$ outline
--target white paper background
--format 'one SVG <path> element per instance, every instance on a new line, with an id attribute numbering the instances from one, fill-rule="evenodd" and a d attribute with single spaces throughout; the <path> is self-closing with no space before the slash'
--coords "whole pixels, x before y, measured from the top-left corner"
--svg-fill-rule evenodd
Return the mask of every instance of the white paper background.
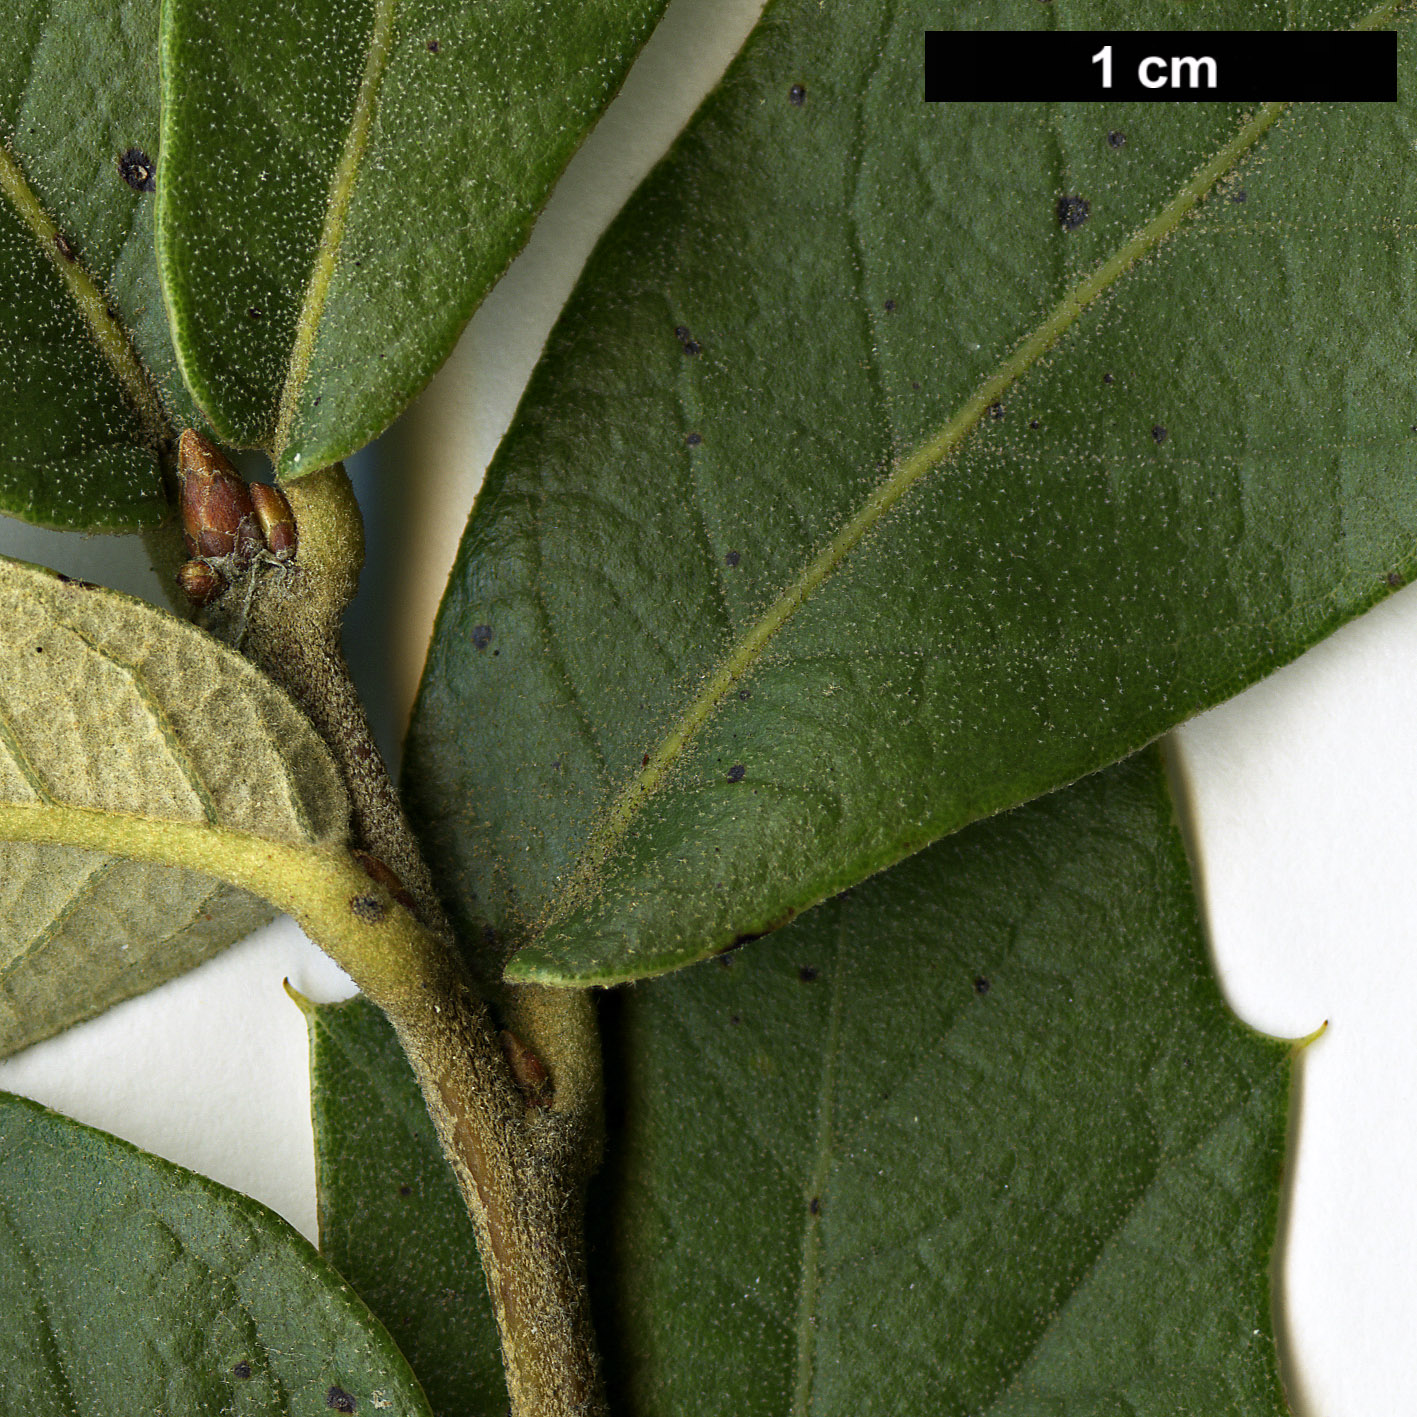
<path id="1" fill-rule="evenodd" d="M 1263 684 L 1184 728 L 1173 740 L 1189 790 L 1205 903 L 1219 970 L 1231 1003 L 1252 1025 L 1282 1036 L 1304 1036 L 1328 1019 L 1329 1031 L 1304 1055 L 1295 1178 L 1288 1195 L 1279 1291 L 1288 1376 L 1299 1417 L 1362 1417 L 1413 1410 L 1410 1345 L 1417 1328 L 1417 1210 L 1410 1192 L 1417 1147 L 1414 1101 L 1417 885 L 1417 588 L 1403 592 Z M 594 241 L 721 72 L 757 13 L 753 0 L 676 0 L 619 98 L 565 175 L 529 247 L 473 321 L 451 360 L 400 427 L 353 467 L 370 523 L 370 560 L 347 639 L 386 749 L 398 743 L 421 665 L 429 628 L 468 505 L 554 318 Z M 189 975 L 0 1065 L 0 1083 L 260 1198 L 313 1238 L 315 1221 L 304 1024 L 280 981 L 322 1001 L 350 993 L 348 981 L 284 919 Z M 0 550 L 159 599 L 138 544 L 130 539 L 57 537 L 0 520 Z"/>

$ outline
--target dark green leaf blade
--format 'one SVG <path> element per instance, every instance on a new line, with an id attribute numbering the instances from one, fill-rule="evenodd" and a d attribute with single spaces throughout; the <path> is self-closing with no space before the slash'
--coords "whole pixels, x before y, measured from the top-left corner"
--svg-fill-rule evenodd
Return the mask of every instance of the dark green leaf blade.
<path id="1" fill-rule="evenodd" d="M 597 0 L 581 5 L 373 0 L 268 8 L 178 0 L 166 7 L 163 42 L 165 179 L 160 192 L 159 247 L 175 335 L 187 381 L 223 436 L 236 443 L 267 447 L 283 476 L 298 476 L 350 455 L 385 427 L 445 359 L 465 321 L 524 241 L 555 179 L 619 84 L 663 9 L 664 0 Z"/>
<path id="2" fill-rule="evenodd" d="M 1417 309 L 1396 233 L 1417 215 L 1417 190 L 1391 155 L 1407 150 L 1411 105 L 926 106 L 916 101 L 920 32 L 973 9 L 780 0 L 667 160 L 636 195 L 589 263 L 491 470 L 453 574 L 410 738 L 407 779 L 439 865 L 474 938 L 484 922 L 517 954 L 509 977 L 563 983 L 609 982 L 664 971 L 761 932 L 961 825 L 1096 770 L 1286 661 L 1411 576 L 1417 535 L 1407 353 Z M 1068 9 L 1067 23 L 1100 29 L 1176 13 L 1095 3 Z M 1315 170 L 1333 174 L 1341 224 L 1309 216 Z M 1305 24 L 1350 24 L 1391 12 L 1338 3 L 1305 14 Z M 1242 29 L 1260 17 L 1252 5 L 1208 8 L 1205 24 Z M 1401 62 L 1412 68 L 1417 42 L 1401 24 Z"/>
<path id="3" fill-rule="evenodd" d="M 620 1108 L 597 1209 L 612 1214 L 603 1247 L 607 1342 L 623 1410 L 637 1417 L 930 1411 L 945 1417 L 1028 1417 L 1057 1412 L 1163 1417 L 1182 1412 L 1269 1416 L 1287 1411 L 1277 1373 L 1267 1274 L 1283 1158 L 1292 1046 L 1255 1034 L 1229 1015 L 1212 977 L 1159 757 L 1151 752 L 937 845 L 742 954 L 616 995 L 608 1037 L 610 1094 Z"/>
<path id="4" fill-rule="evenodd" d="M 153 246 L 153 183 L 158 164 L 157 0 L 115 6 L 95 0 L 21 0 L 11 10 L 0 66 L 0 445 L 0 510 L 40 524 L 81 529 L 123 529 L 156 522 L 165 511 L 156 457 L 176 425 L 196 421 L 169 341 Z"/>
<path id="5" fill-rule="evenodd" d="M 321 1250 L 395 1336 L 417 1372 L 436 1417 L 501 1417 L 509 1409 L 497 1334 L 471 1222 L 438 1144 L 418 1086 L 388 1022 L 373 1004 L 360 997 L 338 1005 L 303 1005 L 309 1026 Z"/>
<path id="6" fill-rule="evenodd" d="M 413 1375 L 388 1334 L 319 1255 L 279 1217 L 252 1200 L 21 1098 L 0 1094 L 0 1374 L 0 1411 L 41 1413 L 122 1412 L 309 1414 L 338 1410 L 428 1417 L 429 1409 Z"/>

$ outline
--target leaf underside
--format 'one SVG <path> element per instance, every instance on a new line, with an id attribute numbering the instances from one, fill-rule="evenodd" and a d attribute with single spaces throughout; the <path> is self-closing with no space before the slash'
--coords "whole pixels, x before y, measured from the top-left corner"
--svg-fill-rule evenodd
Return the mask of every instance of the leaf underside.
<path id="1" fill-rule="evenodd" d="M 210 823 L 281 841 L 319 845 L 342 841 L 348 813 L 343 787 L 328 750 L 290 700 L 246 660 L 185 622 L 138 600 L 61 577 L 40 567 L 0 560 L 0 803 L 32 807 L 80 807 L 112 814 L 116 821 L 137 818 Z M 252 895 L 202 875 L 66 846 L 0 841 L 0 1055 L 7 1054 L 188 969 L 270 918 L 271 908 Z"/>
<path id="2" fill-rule="evenodd" d="M 927 105 L 916 101 L 921 30 L 974 21 L 974 6 L 776 2 L 717 91 L 605 236 L 553 334 L 474 511 L 445 600 L 409 742 L 405 781 L 470 938 L 491 938 L 511 978 L 586 984 L 659 973 L 757 934 L 964 824 L 1095 770 L 1273 669 L 1402 583 L 1417 565 L 1417 492 L 1408 409 L 1417 297 L 1400 233 L 1417 218 L 1410 105 Z M 1106 28 L 1186 22 L 1174 9 L 1093 2 L 1011 15 L 1018 23 Z M 1244 29 L 1257 21 L 1252 5 L 1210 5 L 1196 23 Z M 1364 5 L 1306 6 L 1305 27 L 1359 22 Z M 1411 26 L 1401 25 L 1401 62 L 1414 60 Z"/>
<path id="3" fill-rule="evenodd" d="M 77 1412 L 286 1415 L 305 1417 L 330 1411 L 386 1412 L 391 1417 L 431 1417 L 413 1375 L 385 1330 L 304 1240 L 268 1209 L 221 1186 L 17 1097 L 0 1094 L 0 1312 L 0 1410 L 70 1417 Z"/>
<path id="4" fill-rule="evenodd" d="M 0 504 L 0 511 L 42 524 L 67 528 L 116 530 L 154 523 L 165 512 L 157 458 L 173 428 L 198 420 L 177 371 L 158 279 L 153 239 L 154 193 L 143 189 L 138 153 L 153 174 L 158 168 L 157 0 L 133 0 L 120 6 L 95 0 L 19 0 L 7 12 L 6 43 L 0 50 Z"/>
<path id="5" fill-rule="evenodd" d="M 497 1334 L 472 1224 L 439 1146 L 418 1085 L 389 1025 L 374 1004 L 358 998 L 337 1005 L 307 1006 L 311 1053 L 311 1094 L 315 1136 L 321 1251 L 395 1336 L 419 1377 L 436 1417 L 501 1417 L 509 1409 Z"/>
<path id="6" fill-rule="evenodd" d="M 163 46 L 165 171 L 160 191 L 159 254 L 184 373 L 215 425 L 229 441 L 268 448 L 282 477 L 316 470 L 353 453 L 387 425 L 445 359 L 466 319 L 520 247 L 555 179 L 611 96 L 663 9 L 663 0 L 597 0 L 572 6 L 517 0 L 436 3 L 432 0 L 327 0 L 284 8 L 178 0 L 165 8 Z"/>
<path id="7" fill-rule="evenodd" d="M 1153 751 L 929 849 L 743 953 L 615 996 L 607 1031 L 613 1117 L 609 1161 L 590 1212 L 608 1216 L 602 1244 L 603 1319 L 621 1410 L 639 1417 L 927 1412 L 945 1417 L 1275 1415 L 1288 1412 L 1278 1380 L 1267 1277 L 1285 1138 L 1291 1047 L 1253 1033 L 1228 1014 L 1212 977 L 1160 761 Z"/>

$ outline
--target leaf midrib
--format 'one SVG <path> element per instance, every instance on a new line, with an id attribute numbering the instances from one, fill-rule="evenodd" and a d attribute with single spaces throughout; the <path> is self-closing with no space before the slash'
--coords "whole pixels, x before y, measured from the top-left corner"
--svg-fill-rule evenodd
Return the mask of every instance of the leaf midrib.
<path id="1" fill-rule="evenodd" d="M 155 388 L 135 348 L 131 334 L 120 321 L 109 316 L 110 300 L 76 255 L 64 256 L 58 244 L 61 233 L 8 145 L 0 141 L 0 193 L 36 241 L 43 256 L 50 262 L 88 329 L 98 353 L 118 381 L 142 423 L 147 444 L 156 451 L 170 439 L 171 429 Z"/>
<path id="2" fill-rule="evenodd" d="M 1077 282 L 946 423 L 894 468 L 828 542 L 733 645 L 641 767 L 613 799 L 590 834 L 583 855 L 561 894 L 549 904 L 538 933 L 566 917 L 583 901 L 608 856 L 628 832 L 641 807 L 657 792 L 711 715 L 756 664 L 768 645 L 871 531 L 929 473 L 945 464 L 1008 388 L 1042 358 L 1075 325 L 1085 310 L 1179 227 L 1201 200 L 1278 121 L 1290 104 L 1272 103 L 1263 105 L 1207 162 L 1198 168 L 1163 208 L 1105 261 Z M 1371 29 L 1390 19 L 1401 0 L 1388 0 L 1354 28 Z"/>
<path id="3" fill-rule="evenodd" d="M 390 59 L 397 0 L 377 0 L 360 83 L 341 155 L 332 177 L 318 246 L 303 298 L 281 394 L 276 428 L 271 453 L 278 467 L 282 463 L 309 370 L 364 154 L 369 144 L 378 92 Z"/>

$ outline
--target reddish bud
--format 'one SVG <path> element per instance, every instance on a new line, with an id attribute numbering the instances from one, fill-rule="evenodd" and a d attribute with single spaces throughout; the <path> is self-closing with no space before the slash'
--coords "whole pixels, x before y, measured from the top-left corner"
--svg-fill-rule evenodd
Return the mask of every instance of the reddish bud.
<path id="1" fill-rule="evenodd" d="M 525 1097 L 528 1107 L 544 1107 L 551 1103 L 552 1085 L 544 1065 L 522 1040 L 509 1030 L 502 1030 L 499 1034 L 499 1040 L 515 1082 Z"/>
<path id="2" fill-rule="evenodd" d="M 249 488 L 257 520 L 270 553 L 279 561 L 288 561 L 294 558 L 297 545 L 297 534 L 293 511 L 283 493 L 277 487 L 253 482 Z"/>
<path id="3" fill-rule="evenodd" d="M 200 560 L 189 560 L 178 568 L 176 579 L 185 596 L 195 605 L 205 605 L 215 598 L 224 590 L 226 583 L 223 577 L 207 562 Z"/>
<path id="4" fill-rule="evenodd" d="M 260 538 L 254 506 L 246 485 L 223 454 L 196 430 L 186 429 L 180 437 L 178 451 L 178 473 L 181 484 L 181 506 L 185 538 L 191 554 L 220 559 L 234 554 L 246 560 L 259 548 Z"/>
<path id="5" fill-rule="evenodd" d="M 416 913 L 414 900 L 397 875 L 384 861 L 361 849 L 353 849 L 351 854 L 368 876 L 384 888 L 395 901 L 411 913 Z"/>

